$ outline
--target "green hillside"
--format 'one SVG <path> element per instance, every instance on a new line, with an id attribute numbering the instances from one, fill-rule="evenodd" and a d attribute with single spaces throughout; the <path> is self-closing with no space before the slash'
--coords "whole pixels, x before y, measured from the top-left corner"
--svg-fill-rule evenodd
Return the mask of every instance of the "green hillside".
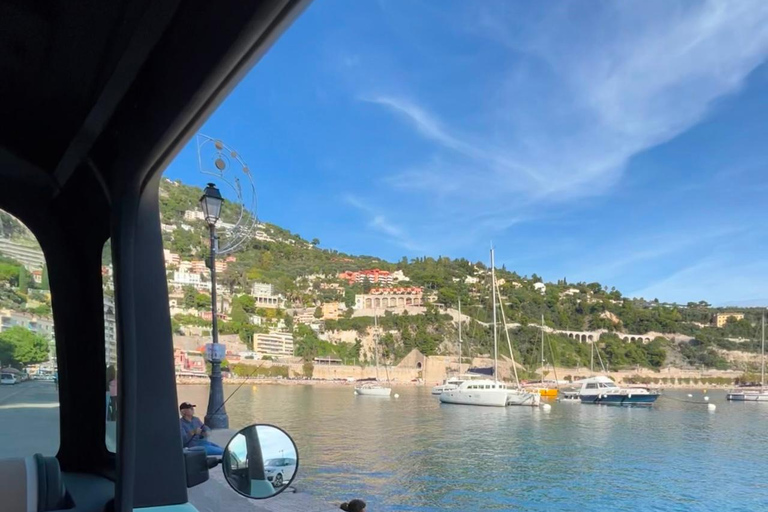
<path id="1" fill-rule="evenodd" d="M 543 280 L 538 275 L 522 276 L 503 267 L 497 270 L 507 321 L 524 326 L 514 332 L 514 343 L 524 364 L 535 365 L 539 359 L 537 338 L 539 330 L 524 327 L 539 324 L 542 314 L 547 327 L 568 330 L 606 330 L 621 333 L 645 334 L 650 332 L 683 334 L 694 337 L 692 341 L 672 347 L 669 340 L 659 339 L 651 345 L 626 343 L 606 335 L 601 341 L 608 365 L 615 368 L 639 365 L 657 368 L 666 361 L 660 354 L 670 350 L 678 351 L 688 364 L 724 368 L 728 365 L 718 350 L 759 351 L 758 328 L 760 308 L 728 308 L 745 313 L 745 320 L 729 321 L 725 328 L 704 327 L 696 324 L 709 324 L 715 309 L 704 302 L 691 302 L 684 305 L 662 304 L 657 301 L 623 297 L 620 291 L 597 283 L 569 283 L 566 278 L 547 284 L 544 294 L 534 287 Z M 332 277 L 343 271 L 376 268 L 393 271 L 401 269 L 410 280 L 408 284 L 423 287 L 426 293 L 435 292 L 439 305 L 456 308 L 460 299 L 463 312 L 479 322 L 488 322 L 491 310 L 488 267 L 483 263 L 444 257 L 403 258 L 395 263 L 371 256 L 356 256 L 322 248 L 319 239 L 309 240 L 273 224 L 263 223 L 260 230 L 273 241 L 252 239 L 236 254 L 237 262 L 230 264 L 219 280 L 234 293 L 245 293 L 254 281 L 271 283 L 295 305 L 313 306 L 323 302 L 338 300 L 352 304 L 354 294 L 368 291 L 370 284 L 350 286 Z M 161 214 L 163 223 L 178 225 L 184 223 L 193 227 L 191 231 L 178 230 L 164 234 L 165 246 L 187 258 L 206 256 L 207 235 L 204 223 L 183 221 L 184 210 L 196 208 L 202 189 L 164 180 L 161 189 Z M 456 337 L 449 322 L 438 314 L 429 319 L 401 318 L 398 325 L 391 325 L 400 335 L 383 340 L 388 355 L 395 361 L 414 346 L 428 354 L 437 353 L 443 340 Z M 551 336 L 560 364 L 587 364 L 589 347 L 558 336 Z M 476 353 L 489 351 L 492 337 L 488 328 L 477 323 L 470 326 Z M 328 323 L 327 328 L 358 328 L 369 320 L 358 318 Z M 321 288 L 324 283 L 343 284 L 344 293 Z M 322 274 L 329 277 L 314 281 L 311 287 L 304 276 Z M 234 210 L 225 211 L 224 220 L 234 215 Z M 728 338 L 743 338 L 738 343 Z"/>

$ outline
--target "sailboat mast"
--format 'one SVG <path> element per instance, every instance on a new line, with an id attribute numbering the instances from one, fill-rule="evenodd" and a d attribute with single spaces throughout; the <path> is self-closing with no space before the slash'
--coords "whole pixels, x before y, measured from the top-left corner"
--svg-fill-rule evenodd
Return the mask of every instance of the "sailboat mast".
<path id="1" fill-rule="evenodd" d="M 494 251 L 492 247 L 490 252 L 491 262 L 492 292 L 493 316 L 492 314 L 493 322 L 494 354 L 494 381 L 498 381 L 498 348 L 497 323 L 496 300 L 496 289 L 495 266 Z"/>
<path id="2" fill-rule="evenodd" d="M 377 383 L 379 380 L 379 370 L 378 347 L 378 337 L 377 316 L 377 312 L 375 308 L 374 313 L 374 345 L 375 357 L 376 373 L 376 377 Z"/>
<path id="3" fill-rule="evenodd" d="M 541 380 L 543 385 L 544 379 L 545 356 L 544 347 L 544 317 L 542 313 L 541 318 Z"/>
<path id="4" fill-rule="evenodd" d="M 591 349 L 590 369 L 591 374 L 594 374 L 594 341 L 592 341 L 591 343 L 590 341 Z"/>
<path id="5" fill-rule="evenodd" d="M 458 299 L 459 325 L 458 323 L 458 342 L 459 346 L 458 355 L 458 374 L 461 375 L 462 353 L 462 324 L 461 305 L 460 296 Z"/>
<path id="6" fill-rule="evenodd" d="M 761 385 L 764 389 L 765 385 L 765 311 L 763 311 L 762 318 L 762 336 L 761 359 Z"/>

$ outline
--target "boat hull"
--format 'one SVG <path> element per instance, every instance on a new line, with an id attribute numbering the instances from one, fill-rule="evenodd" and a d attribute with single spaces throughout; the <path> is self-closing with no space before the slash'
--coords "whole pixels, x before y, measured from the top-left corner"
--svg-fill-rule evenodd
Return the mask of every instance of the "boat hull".
<path id="1" fill-rule="evenodd" d="M 617 394 L 587 395 L 581 395 L 580 398 L 582 403 L 602 405 L 629 406 L 649 406 L 653 405 L 660 395 L 652 393 L 646 394 Z"/>
<path id="2" fill-rule="evenodd" d="M 512 406 L 540 406 L 541 395 L 534 391 L 525 391 L 511 390 L 507 392 L 507 405 Z"/>
<path id="3" fill-rule="evenodd" d="M 762 402 L 768 402 L 768 390 L 763 392 L 730 392 L 726 395 L 726 399 L 729 401 Z"/>
<path id="4" fill-rule="evenodd" d="M 440 402 L 450 404 L 479 406 L 496 407 L 505 407 L 507 404 L 507 390 L 484 390 L 480 392 L 476 390 L 457 390 L 444 391 L 440 396 Z"/>
<path id="5" fill-rule="evenodd" d="M 391 388 L 354 388 L 358 395 L 365 396 L 372 396 L 389 397 L 392 391 Z"/>

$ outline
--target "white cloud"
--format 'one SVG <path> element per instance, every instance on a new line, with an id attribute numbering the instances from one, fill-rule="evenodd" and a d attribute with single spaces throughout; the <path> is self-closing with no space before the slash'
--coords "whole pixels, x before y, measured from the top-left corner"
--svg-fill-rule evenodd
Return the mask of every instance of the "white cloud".
<path id="1" fill-rule="evenodd" d="M 680 269 L 670 275 L 626 295 L 631 297 L 658 298 L 663 301 L 672 301 L 682 303 L 690 301 L 706 300 L 711 303 L 744 304 L 764 302 L 766 297 L 764 284 L 768 278 L 768 269 L 760 262 L 748 262 L 734 265 L 732 258 L 708 257 Z"/>
<path id="2" fill-rule="evenodd" d="M 389 240 L 404 248 L 414 251 L 422 250 L 421 246 L 413 241 L 405 229 L 391 221 L 371 204 L 351 194 L 347 194 L 342 198 L 346 203 L 354 207 L 366 216 L 366 225 L 370 228 L 386 235 Z"/>
<path id="3" fill-rule="evenodd" d="M 606 193 L 619 180 L 629 160 L 638 153 L 668 141 L 703 120 L 715 100 L 738 90 L 746 76 L 765 60 L 768 50 L 768 1 L 751 1 L 690 3 L 667 1 L 657 2 L 605 2 L 602 10 L 591 7 L 580 12 L 562 9 L 536 19 L 515 20 L 521 13 L 508 11 L 506 4 L 484 4 L 478 30 L 507 45 L 509 60 L 498 65 L 511 67 L 504 82 L 487 86 L 497 92 L 469 122 L 451 122 L 451 112 L 429 111 L 427 94 L 400 95 L 381 93 L 367 96 L 367 100 L 383 106 L 407 120 L 424 137 L 436 143 L 437 157 L 425 162 L 415 161 L 411 167 L 387 180 L 401 188 L 461 201 L 451 205 L 451 213 L 494 209 L 501 223 L 536 204 L 567 201 Z M 468 85 L 464 91 L 456 88 L 455 103 L 475 102 L 478 89 Z M 521 22 L 534 25 L 522 31 Z M 450 218 L 438 209 L 435 216 Z"/>

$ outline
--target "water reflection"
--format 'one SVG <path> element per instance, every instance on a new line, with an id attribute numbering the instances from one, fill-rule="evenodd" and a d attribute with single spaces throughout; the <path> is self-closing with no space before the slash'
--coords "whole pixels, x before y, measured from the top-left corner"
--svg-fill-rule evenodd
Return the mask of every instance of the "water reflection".
<path id="1" fill-rule="evenodd" d="M 398 388 L 399 400 L 356 400 L 351 387 L 265 386 L 245 387 L 226 404 L 233 428 L 255 422 L 271 423 L 284 428 L 293 436 L 301 452 L 302 466 L 297 480 L 304 488 L 332 503 L 350 495 L 363 497 L 374 511 L 459 511 L 483 509 L 548 511 L 553 510 L 649 510 L 760 509 L 768 500 L 768 485 L 764 483 L 768 446 L 761 441 L 768 414 L 768 404 L 725 403 L 724 392 L 710 392 L 711 402 L 717 404 L 717 413 L 709 413 L 705 405 L 684 403 L 662 398 L 654 408 L 620 408 L 574 404 L 553 404 L 550 412 L 529 408 L 482 408 L 441 404 L 423 388 Z M 204 404 L 207 388 L 188 386 L 179 389 L 179 399 Z M 669 392 L 669 396 L 685 400 L 685 393 Z"/>

